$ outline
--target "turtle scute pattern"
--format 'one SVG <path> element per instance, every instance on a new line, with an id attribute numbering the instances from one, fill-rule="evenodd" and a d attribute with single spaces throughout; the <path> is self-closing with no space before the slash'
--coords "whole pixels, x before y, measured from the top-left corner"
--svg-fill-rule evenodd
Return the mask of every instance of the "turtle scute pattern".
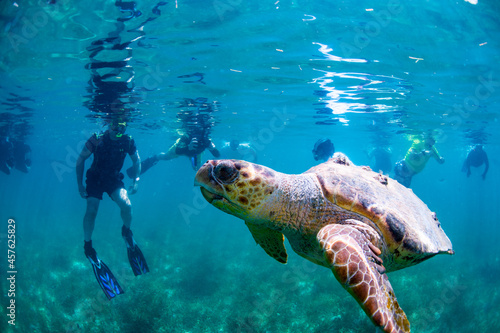
<path id="1" fill-rule="evenodd" d="M 381 253 L 379 249 L 373 246 L 363 233 L 351 225 L 330 225 L 320 230 L 317 236 L 324 251 L 326 261 L 331 263 L 334 275 L 339 282 L 354 298 L 375 325 L 382 328 L 386 332 L 400 333 L 410 332 L 410 325 L 405 313 L 400 307 L 382 264 L 382 260 L 378 257 Z"/>
<path id="2" fill-rule="evenodd" d="M 452 253 L 450 241 L 442 229 L 436 216 L 412 191 L 393 180 L 384 176 L 355 165 L 344 155 L 340 153 L 336 153 L 333 158 L 326 162 L 312 168 L 306 172 L 317 176 L 323 193 L 327 200 L 347 211 L 359 214 L 361 219 L 365 218 L 364 223 L 369 223 L 379 231 L 383 240 L 391 254 L 392 259 L 387 271 L 393 271 L 416 264 L 436 254 L 445 252 Z"/>
<path id="3" fill-rule="evenodd" d="M 232 160 L 207 162 L 197 174 L 197 183 L 214 193 L 216 200 L 209 199 L 214 206 L 245 221 L 256 242 L 272 257 L 282 263 L 286 263 L 287 255 L 284 242 L 285 236 L 294 250 L 300 255 L 317 264 L 330 268 L 338 281 L 355 299 L 373 323 L 387 333 L 410 333 L 410 324 L 404 312 L 400 307 L 386 273 L 410 266 L 439 253 L 453 254 L 451 243 L 442 229 L 436 217 L 413 192 L 391 179 L 362 167 L 355 166 L 345 155 L 336 153 L 332 159 L 298 175 L 282 174 L 266 167 L 245 162 Z"/>

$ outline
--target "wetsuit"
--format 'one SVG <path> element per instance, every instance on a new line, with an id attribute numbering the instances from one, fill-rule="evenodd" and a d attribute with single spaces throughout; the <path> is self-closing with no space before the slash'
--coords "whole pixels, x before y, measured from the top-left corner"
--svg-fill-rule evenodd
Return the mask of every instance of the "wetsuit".
<path id="1" fill-rule="evenodd" d="M 198 140 L 197 146 L 192 150 L 189 149 L 189 145 L 192 140 L 191 136 L 184 135 L 179 138 L 176 141 L 170 148 L 168 152 L 149 157 L 141 162 L 141 174 L 145 173 L 148 170 L 159 162 L 159 160 L 166 160 L 174 158 L 181 155 L 187 156 L 190 160 L 194 170 L 197 170 L 199 166 L 199 160 L 201 155 L 205 149 L 209 150 L 215 158 L 220 158 L 220 153 L 213 143 L 208 137 L 200 136 L 200 140 L 197 136 L 193 137 Z M 132 179 L 134 171 L 132 167 L 131 167 L 126 170 L 128 176 Z M 163 158 L 159 157 L 163 154 Z"/>
<path id="2" fill-rule="evenodd" d="M 109 196 L 117 189 L 124 188 L 124 184 L 122 180 L 125 176 L 120 172 L 127 154 L 134 155 L 137 150 L 135 142 L 130 135 L 123 135 L 115 140 L 110 139 L 109 130 L 102 134 L 94 134 L 86 143 L 86 147 L 90 152 L 94 154 L 94 159 L 92 164 L 86 174 L 87 193 L 89 197 L 94 197 L 102 200 L 102 195 L 105 191 Z"/>
<path id="3" fill-rule="evenodd" d="M 175 149 L 175 155 L 182 155 L 186 156 L 190 158 L 193 169 L 197 170 L 199 164 L 199 160 L 204 150 L 207 149 L 211 152 L 214 157 L 216 158 L 220 157 L 220 154 L 213 143 L 208 137 L 204 135 L 196 136 L 192 137 L 187 135 L 182 135 L 170 149 Z M 193 150 L 189 149 L 189 145 L 194 137 L 198 140 L 198 144 Z"/>
<path id="4" fill-rule="evenodd" d="M 175 149 L 175 153 L 178 155 L 182 155 L 190 157 L 193 157 L 202 153 L 206 148 L 211 147 L 211 142 L 209 139 L 202 136 L 200 138 L 196 137 L 198 141 L 198 145 L 192 150 L 189 149 L 189 145 L 192 140 L 192 138 L 188 136 L 184 135 L 179 138 L 174 145 Z"/>

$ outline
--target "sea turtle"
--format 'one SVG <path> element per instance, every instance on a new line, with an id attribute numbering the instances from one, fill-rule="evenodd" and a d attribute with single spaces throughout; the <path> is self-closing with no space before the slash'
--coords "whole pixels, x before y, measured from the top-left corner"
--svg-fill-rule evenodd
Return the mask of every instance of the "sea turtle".
<path id="1" fill-rule="evenodd" d="M 452 244 L 442 229 L 437 217 L 412 191 L 393 180 L 366 167 L 355 166 L 343 153 L 336 153 L 331 159 L 298 175 L 283 174 L 261 165 L 235 160 L 212 160 L 205 163 L 196 174 L 195 185 L 199 185 L 205 199 L 219 209 L 244 220 L 255 240 L 270 256 L 282 263 L 287 263 L 287 254 L 284 244 L 284 235 L 296 253 L 312 262 L 330 269 L 341 284 L 356 300 L 375 325 L 385 332 L 410 332 L 410 324 L 404 312 L 399 305 L 386 273 L 416 264 L 441 253 L 453 254 Z"/>

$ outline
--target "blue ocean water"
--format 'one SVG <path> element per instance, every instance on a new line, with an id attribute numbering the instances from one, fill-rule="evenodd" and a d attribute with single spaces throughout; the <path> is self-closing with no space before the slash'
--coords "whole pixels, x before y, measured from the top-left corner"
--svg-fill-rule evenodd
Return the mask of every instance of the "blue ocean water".
<path id="1" fill-rule="evenodd" d="M 413 332 L 494 332 L 500 329 L 499 241 L 499 153 L 500 48 L 499 3 L 493 0 L 445 1 L 243 1 L 239 0 L 191 1 L 82 2 L 34 1 L 2 1 L 0 21 L 0 135 L 30 145 L 32 165 L 28 173 L 13 169 L 10 175 L 0 172 L 1 251 L 0 258 L 2 301 L 0 332 L 375 332 L 375 327 L 350 295 L 338 284 L 331 272 L 296 255 L 287 243 L 289 262 L 282 266 L 256 245 L 243 222 L 208 205 L 193 184 L 195 172 L 186 157 L 161 162 L 141 177 L 139 191 L 131 197 L 133 208 L 132 229 L 152 272 L 135 278 L 131 272 L 120 231 L 122 223 L 118 208 L 106 195 L 100 206 L 93 238 L 94 246 L 126 291 L 109 302 L 99 288 L 83 251 L 82 221 L 86 202 L 78 194 L 75 173 L 76 158 L 91 133 L 103 130 L 111 113 L 125 114 L 142 159 L 170 148 L 183 128 L 182 116 L 193 112 L 208 115 L 212 140 L 218 147 L 235 138 L 251 144 L 257 152 L 257 162 L 284 173 L 300 173 L 317 164 L 310 151 L 318 138 L 327 137 L 357 165 L 375 165 L 367 153 L 377 147 L 390 149 L 392 164 L 404 157 L 414 138 L 432 132 L 445 164 L 430 160 L 422 172 L 413 177 L 412 189 L 436 214 L 454 246 L 455 256 L 437 256 L 421 264 L 388 274 L 399 303 L 408 316 Z M 489 156 L 490 168 L 484 181 L 481 176 L 483 168 L 473 168 L 469 178 L 460 170 L 470 148 L 481 143 Z M 9 219 L 15 221 L 15 296 L 11 296 L 8 255 Z M 9 323 L 11 310 L 6 307 L 15 299 L 15 326 Z M 213 158 L 207 151 L 203 159 Z"/>

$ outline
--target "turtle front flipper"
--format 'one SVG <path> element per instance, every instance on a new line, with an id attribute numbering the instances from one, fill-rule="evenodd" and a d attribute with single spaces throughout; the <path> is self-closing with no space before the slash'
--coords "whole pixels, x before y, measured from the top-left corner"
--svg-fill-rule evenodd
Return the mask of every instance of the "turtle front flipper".
<path id="1" fill-rule="evenodd" d="M 287 254 L 286 249 L 284 245 L 284 235 L 279 232 L 260 225 L 253 224 L 248 222 L 245 222 L 252 235 L 254 239 L 265 251 L 269 255 L 281 263 L 286 264 L 287 262 Z"/>
<path id="2" fill-rule="evenodd" d="M 390 333 L 410 332 L 410 324 L 404 312 L 399 306 L 393 290 L 382 265 L 382 260 L 378 257 L 380 250 L 370 243 L 364 234 L 351 225 L 339 225 L 335 224 L 326 226 L 319 231 L 317 238 L 324 251 L 325 260 L 329 263 L 336 278 L 341 284 L 356 300 L 375 325 Z"/>

